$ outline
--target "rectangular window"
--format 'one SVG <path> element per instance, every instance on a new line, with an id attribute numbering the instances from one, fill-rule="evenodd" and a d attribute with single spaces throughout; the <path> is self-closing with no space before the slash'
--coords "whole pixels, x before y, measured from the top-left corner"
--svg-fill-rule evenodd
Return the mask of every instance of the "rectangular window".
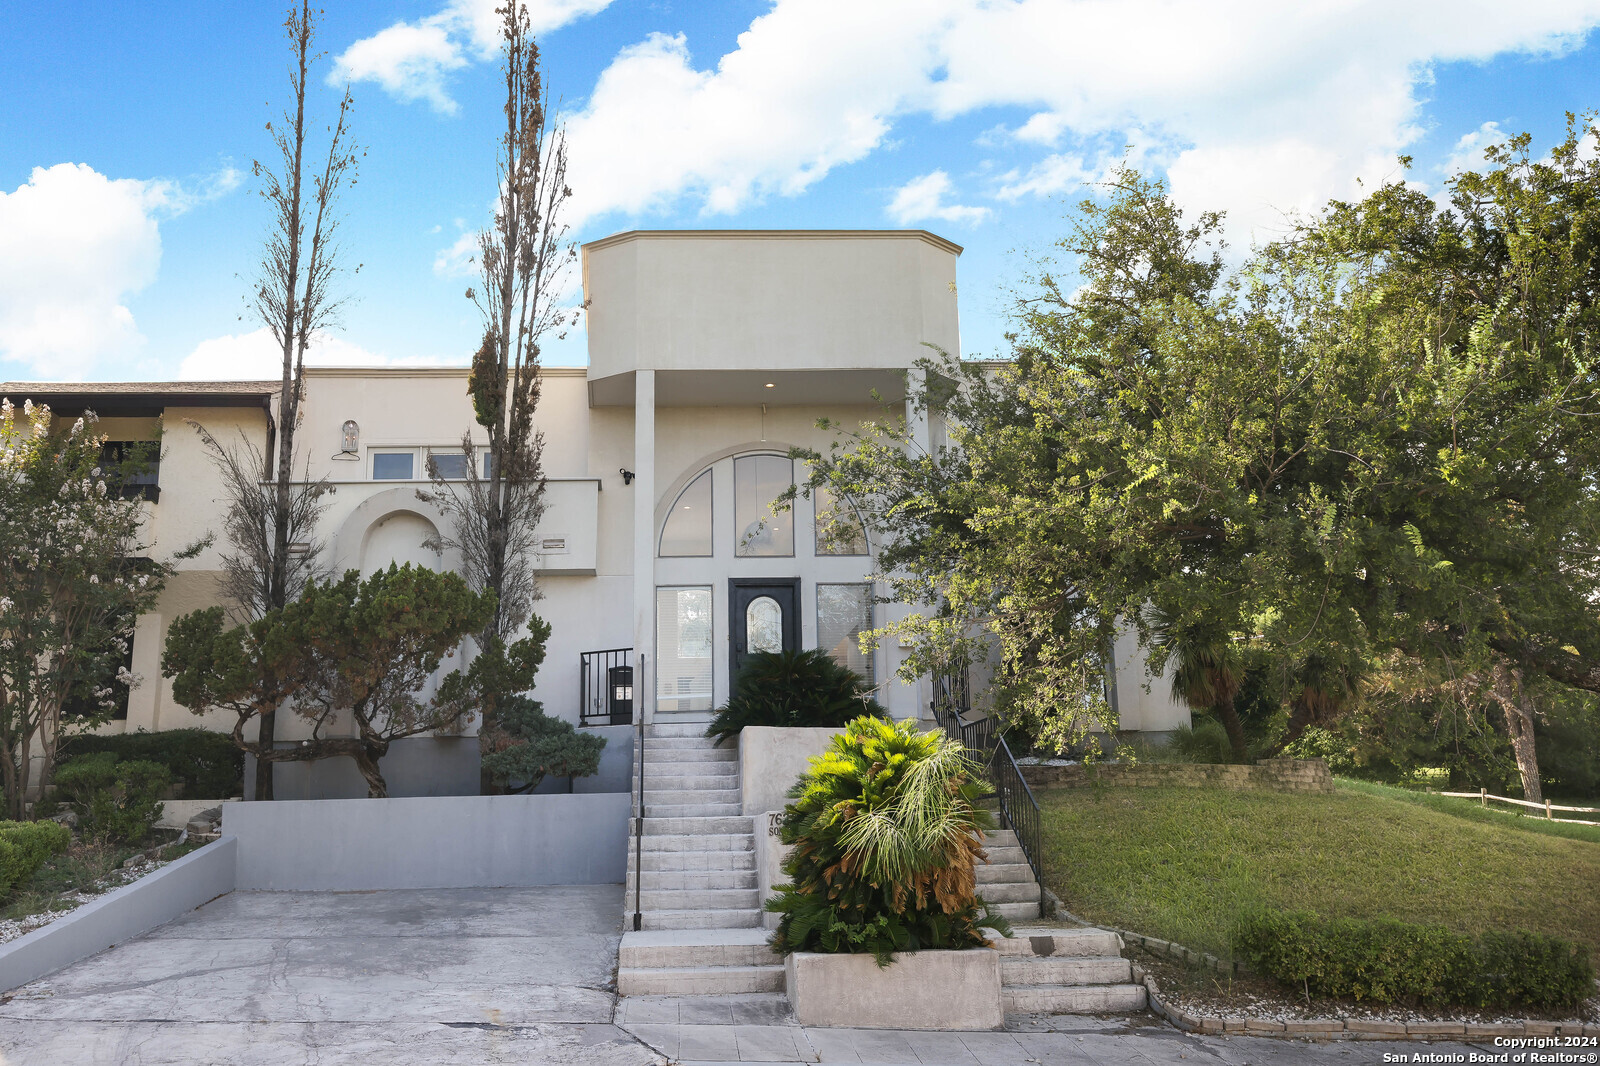
<path id="1" fill-rule="evenodd" d="M 467 462 L 466 455 L 460 451 L 453 452 L 429 452 L 429 458 L 439 476 L 446 480 L 467 480 Z"/>
<path id="2" fill-rule="evenodd" d="M 376 480 L 414 480 L 416 456 L 412 450 L 400 451 L 376 452 L 372 453 L 372 477 Z"/>
<path id="3" fill-rule="evenodd" d="M 736 535 L 736 555 L 742 557 L 786 557 L 794 555 L 794 526 L 792 509 L 775 515 L 771 504 L 793 486 L 793 464 L 790 458 L 772 455 L 739 456 L 734 462 L 734 484 Z"/>
<path id="4" fill-rule="evenodd" d="M 159 499 L 159 486 L 160 446 L 158 442 L 108 441 L 101 446 L 101 467 L 109 490 L 123 499 L 141 498 L 153 502 Z"/>
<path id="5" fill-rule="evenodd" d="M 873 598 L 870 584 L 820 584 L 816 586 L 818 647 L 828 652 L 836 661 L 859 674 L 869 683 L 875 683 L 872 654 L 861 652 L 859 638 L 861 633 L 873 627 Z"/>
<path id="6" fill-rule="evenodd" d="M 712 680 L 712 591 L 710 587 L 663 587 L 656 590 L 657 640 L 656 680 L 658 711 L 711 710 L 713 703 Z"/>

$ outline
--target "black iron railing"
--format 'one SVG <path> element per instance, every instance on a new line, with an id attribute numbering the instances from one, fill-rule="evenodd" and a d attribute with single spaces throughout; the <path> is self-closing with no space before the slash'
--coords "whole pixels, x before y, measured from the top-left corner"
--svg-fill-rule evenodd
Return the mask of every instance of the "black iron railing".
<path id="1" fill-rule="evenodd" d="M 584 725 L 625 725 L 633 723 L 635 700 L 634 669 L 632 664 L 633 648 L 619 648 L 581 653 L 580 723 Z"/>
<path id="2" fill-rule="evenodd" d="M 987 716 L 967 720 L 971 713 L 969 684 L 965 670 L 956 675 L 935 677 L 932 709 L 935 719 L 949 735 L 977 754 L 985 774 L 994 786 L 1002 820 L 1014 833 L 1036 880 L 1042 881 L 1042 838 L 1039 806 L 994 718 Z M 1044 903 L 1041 897 L 1040 910 L 1044 915 Z"/>

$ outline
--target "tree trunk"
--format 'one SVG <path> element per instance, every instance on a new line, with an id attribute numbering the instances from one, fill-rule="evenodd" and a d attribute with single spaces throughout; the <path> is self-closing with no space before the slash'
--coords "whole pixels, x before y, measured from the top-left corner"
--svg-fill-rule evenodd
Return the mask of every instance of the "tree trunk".
<path id="1" fill-rule="evenodd" d="M 1243 763 L 1248 762 L 1247 745 L 1241 721 L 1236 710 L 1234 697 L 1230 697 L 1216 704 L 1212 709 L 1223 725 L 1228 737 L 1233 756 L 1236 762 Z"/>
<path id="2" fill-rule="evenodd" d="M 1508 733 L 1517 763 L 1525 799 L 1534 802 L 1541 802 L 1543 798 L 1534 734 L 1533 702 L 1524 684 L 1521 670 L 1497 665 L 1493 675 L 1493 696 L 1505 716 Z"/>
<path id="3" fill-rule="evenodd" d="M 368 798 L 387 798 L 387 789 L 386 782 L 379 769 L 379 759 L 382 753 L 375 753 L 371 747 L 364 745 L 352 756 L 369 789 Z"/>

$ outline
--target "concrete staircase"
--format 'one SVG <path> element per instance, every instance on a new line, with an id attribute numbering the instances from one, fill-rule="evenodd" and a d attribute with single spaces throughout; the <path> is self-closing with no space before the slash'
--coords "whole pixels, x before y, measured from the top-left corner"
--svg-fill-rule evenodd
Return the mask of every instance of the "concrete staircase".
<path id="1" fill-rule="evenodd" d="M 765 945 L 769 932 L 762 927 L 754 848 L 755 817 L 742 816 L 736 747 L 717 748 L 704 734 L 706 721 L 659 716 L 645 731 L 644 828 L 638 864 L 630 834 L 625 904 L 625 930 L 619 954 L 618 991 L 624 995 L 673 994 L 716 994 L 782 991 L 782 961 Z M 643 931 L 631 931 L 637 879 Z"/>
<path id="2" fill-rule="evenodd" d="M 984 900 L 996 905 L 996 909 L 1011 922 L 1036 922 L 1040 920 L 1041 887 L 1035 878 L 1014 832 L 1009 829 L 986 833 L 985 848 L 989 863 L 979 865 L 976 870 L 977 890 Z"/>
<path id="3" fill-rule="evenodd" d="M 754 849 L 756 830 L 765 831 L 765 816 L 742 816 L 737 747 L 716 747 L 704 734 L 705 720 L 661 715 L 645 729 L 644 826 L 638 864 L 631 834 L 617 985 L 621 995 L 693 995 L 782 992 L 784 977 L 781 959 L 766 946 L 770 931 L 763 927 Z M 1134 983 L 1117 934 L 1096 930 L 1031 929 L 1019 926 L 1016 937 L 994 941 L 1002 956 L 1002 989 L 1007 1013 L 1098 1013 L 1137 1010 L 1145 1007 L 1145 989 Z M 987 834 L 988 863 L 977 868 L 978 892 L 1013 923 L 1038 923 L 1041 890 L 1012 831 Z M 636 880 L 638 884 L 642 930 L 632 931 Z"/>
<path id="4" fill-rule="evenodd" d="M 1121 956 L 1122 942 L 1117 933 L 1096 929 L 1066 929 L 1018 928 L 1014 937 L 990 941 L 1001 954 L 1001 979 L 1004 1008 L 1007 1014 L 1119 1013 L 1143 1010 L 1147 1005 L 1147 992 L 1142 983 L 1134 983 L 1130 962 Z"/>

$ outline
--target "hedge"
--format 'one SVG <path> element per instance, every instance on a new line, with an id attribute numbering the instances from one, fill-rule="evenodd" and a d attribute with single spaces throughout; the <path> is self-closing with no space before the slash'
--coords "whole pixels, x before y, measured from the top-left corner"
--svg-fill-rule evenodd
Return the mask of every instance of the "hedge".
<path id="1" fill-rule="evenodd" d="M 120 761 L 144 760 L 159 763 L 167 768 L 173 780 L 184 784 L 184 797 L 199 799 L 223 799 L 240 794 L 243 775 L 243 753 L 227 734 L 196 728 L 154 732 L 138 732 L 115 735 L 81 735 L 63 739 L 58 760 L 111 751 Z"/>
<path id="2" fill-rule="evenodd" d="M 81 836 L 100 841 L 137 844 L 145 838 L 161 816 L 164 805 L 161 798 L 171 782 L 167 768 L 162 764 L 145 760 L 118 761 L 113 753 L 102 752 L 74 757 L 56 770 L 52 798 L 71 807 L 77 815 Z"/>
<path id="3" fill-rule="evenodd" d="M 1310 995 L 1380 1002 L 1481 1007 L 1525 1006 L 1548 1010 L 1574 1008 L 1593 993 L 1594 969 L 1588 948 L 1557 937 L 1524 932 L 1487 933 L 1475 938 L 1435 926 L 1408 923 L 1386 918 L 1367 920 L 1322 917 L 1308 912 L 1261 912 L 1240 920 L 1233 933 L 1234 952 L 1256 971 Z"/>
<path id="4" fill-rule="evenodd" d="M 18 822 L 0 821 L 0 899 L 7 897 L 13 888 L 24 881 L 48 859 L 66 849 L 71 839 L 70 830 L 64 825 L 54 822 Z"/>

